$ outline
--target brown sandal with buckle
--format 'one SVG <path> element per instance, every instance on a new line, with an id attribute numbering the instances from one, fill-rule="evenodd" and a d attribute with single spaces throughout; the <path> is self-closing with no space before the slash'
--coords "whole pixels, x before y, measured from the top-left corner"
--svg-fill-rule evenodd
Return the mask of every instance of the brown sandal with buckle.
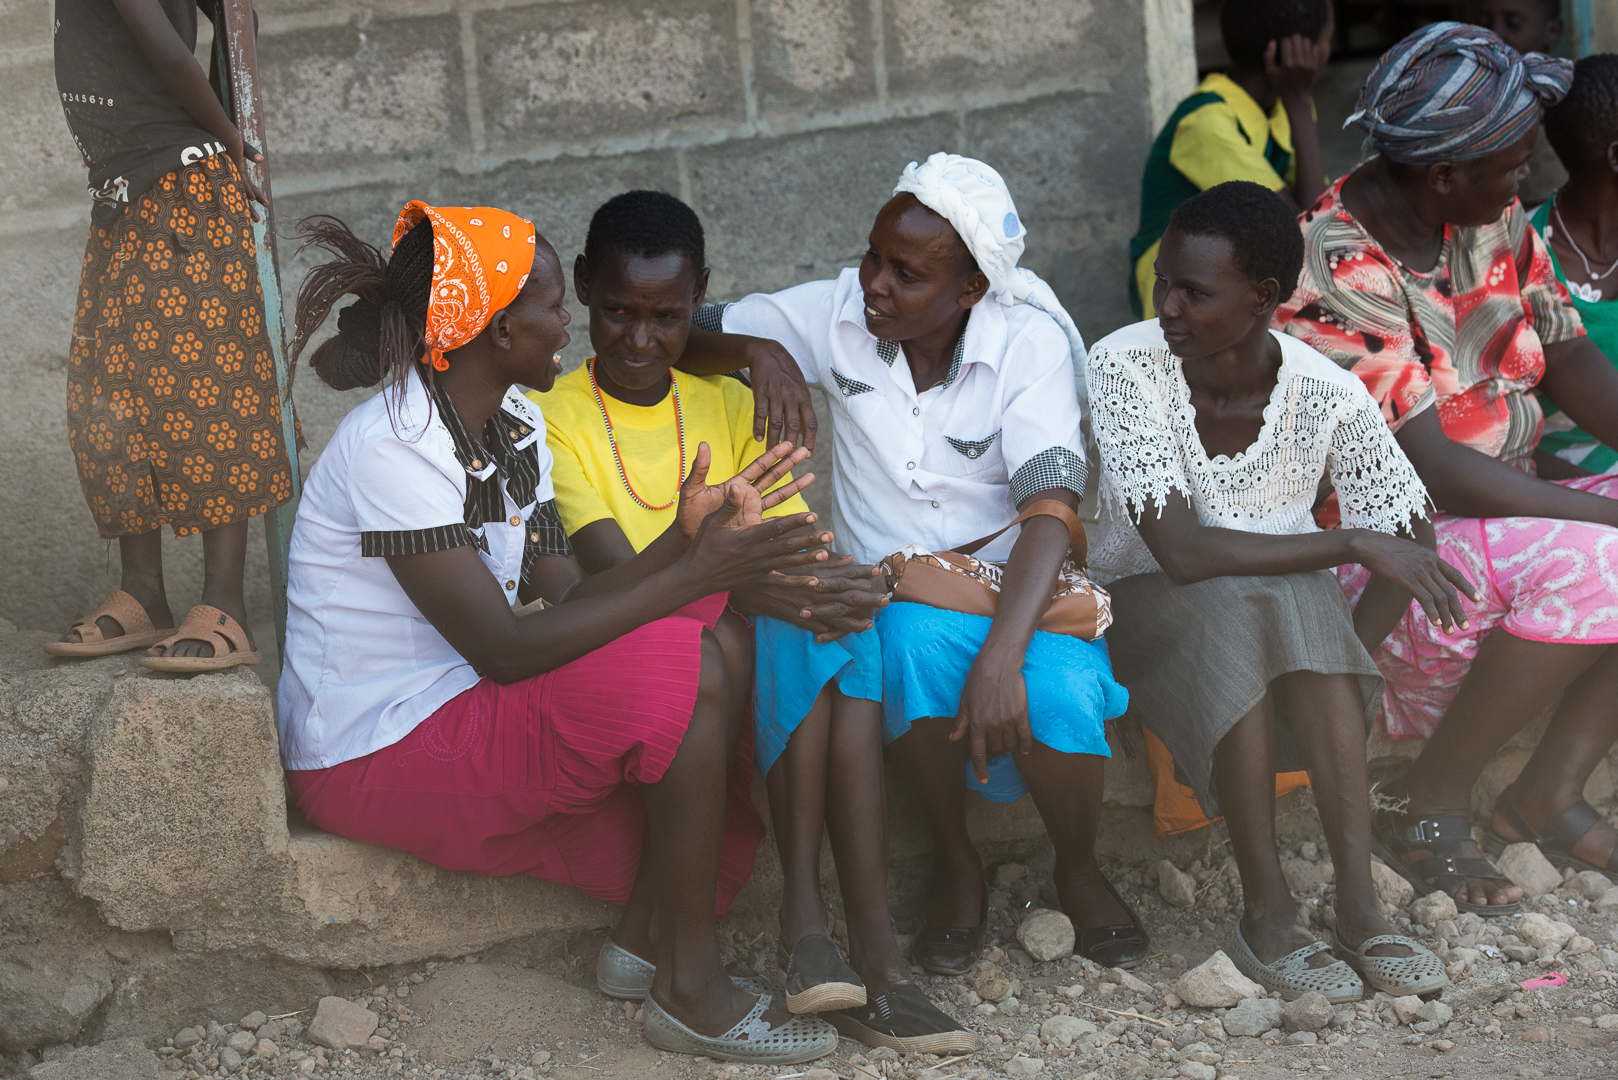
<path id="1" fill-rule="evenodd" d="M 79 640 L 46 642 L 43 646 L 45 653 L 55 656 L 86 658 L 115 654 L 150 647 L 174 632 L 173 628 L 156 629 L 142 605 L 126 592 L 114 588 L 100 606 L 71 626 L 69 632 L 78 634 Z M 123 634 L 106 638 L 98 625 L 98 619 L 109 616 L 123 628 Z"/>
<path id="2" fill-rule="evenodd" d="M 256 665 L 262 662 L 262 652 L 249 647 L 248 638 L 241 625 L 220 609 L 207 605 L 199 605 L 191 609 L 179 629 L 154 645 L 165 650 L 181 640 L 194 640 L 208 643 L 214 648 L 214 655 L 210 657 L 151 655 L 142 658 L 139 663 L 150 670 L 180 673 L 195 673 L 219 671 L 243 665 Z"/>

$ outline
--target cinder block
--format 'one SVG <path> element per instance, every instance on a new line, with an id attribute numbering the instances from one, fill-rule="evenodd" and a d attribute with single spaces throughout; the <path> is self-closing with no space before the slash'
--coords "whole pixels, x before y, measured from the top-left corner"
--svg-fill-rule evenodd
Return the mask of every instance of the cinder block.
<path id="1" fill-rule="evenodd" d="M 875 101 L 876 93 L 871 4 L 866 0 L 752 0 L 751 29 L 754 59 L 754 82 L 760 113 L 767 117 L 776 112 L 836 110 Z"/>
<path id="2" fill-rule="evenodd" d="M 746 120 L 736 40 L 736 8 L 729 0 L 669 0 L 654 6 L 631 0 L 603 0 L 593 3 L 514 8 L 480 13 L 475 23 L 487 146 L 490 155 L 518 152 L 529 147 L 598 141 L 605 132 L 617 137 L 662 135 L 684 126 L 740 123 Z"/>
<path id="3" fill-rule="evenodd" d="M 0 162 L 0 211 L 10 216 L 82 202 L 88 222 L 87 173 L 80 153 L 66 122 L 56 87 L 53 63 L 48 60 L 9 67 L 0 83 L 0 142 L 7 150 Z"/>
<path id="4" fill-rule="evenodd" d="M 362 28 L 354 25 L 263 36 L 259 52 L 267 118 L 270 165 L 279 175 L 336 173 L 429 160 L 447 164 L 470 147 L 465 106 L 465 85 L 457 19 L 451 16 L 372 21 Z"/>
<path id="5" fill-rule="evenodd" d="M 753 291 L 773 291 L 807 280 L 830 277 L 861 259 L 873 217 L 887 199 L 904 166 L 935 151 L 956 149 L 958 125 L 954 117 L 936 116 L 780 138 L 743 141 L 688 151 L 688 167 L 696 206 L 707 230 L 712 299 L 732 299 Z"/>
<path id="6" fill-rule="evenodd" d="M 1090 0 L 888 0 L 886 38 L 889 87 L 894 94 L 957 92 L 963 87 L 1015 89 L 1037 79 L 1077 78 L 1080 72 L 1104 72 L 1109 75 L 1143 70 L 1144 32 L 1139 4 L 1095 3 Z"/>
<path id="7" fill-rule="evenodd" d="M 1127 301 L 1127 243 L 1136 226 L 1139 184 L 1147 146 L 1136 137 L 1145 124 L 1145 98 L 1121 101 L 1083 93 L 1070 93 L 969 113 L 966 124 L 970 153 L 996 167 L 1007 180 L 1029 233 L 1022 264 L 1048 280 L 1089 342 L 1133 320 Z"/>

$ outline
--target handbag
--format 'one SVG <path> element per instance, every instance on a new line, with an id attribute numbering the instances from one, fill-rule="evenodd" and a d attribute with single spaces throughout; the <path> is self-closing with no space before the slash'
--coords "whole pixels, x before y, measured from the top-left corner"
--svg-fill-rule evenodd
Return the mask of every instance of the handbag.
<path id="1" fill-rule="evenodd" d="M 881 565 L 892 586 L 891 599 L 993 618 L 1004 573 L 1000 566 L 975 559 L 972 554 L 1013 527 L 1035 516 L 1051 516 L 1063 522 L 1070 532 L 1070 550 L 1059 571 L 1049 606 L 1037 629 L 1093 641 L 1099 639 L 1112 621 L 1110 594 L 1086 577 L 1087 542 L 1082 523 L 1068 506 L 1055 500 L 1041 500 L 1032 504 L 1004 527 L 957 550 L 933 552 L 918 545 L 908 545 L 883 559 Z"/>

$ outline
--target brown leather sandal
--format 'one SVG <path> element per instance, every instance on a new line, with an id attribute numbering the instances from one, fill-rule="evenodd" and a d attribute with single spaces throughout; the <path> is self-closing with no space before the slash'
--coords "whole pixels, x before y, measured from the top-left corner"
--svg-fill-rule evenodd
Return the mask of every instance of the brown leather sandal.
<path id="1" fill-rule="evenodd" d="M 181 673 L 195 673 L 219 671 L 243 665 L 256 665 L 262 662 L 262 653 L 248 646 L 249 639 L 240 624 L 220 609 L 207 605 L 199 605 L 191 609 L 179 629 L 154 645 L 166 649 L 183 640 L 205 641 L 214 648 L 212 657 L 146 656 L 140 660 L 141 666 L 157 671 Z"/>
<path id="2" fill-rule="evenodd" d="M 55 656 L 84 658 L 101 656 L 148 648 L 174 632 L 173 628 L 156 629 L 142 605 L 126 592 L 114 588 L 100 606 L 71 626 L 69 633 L 78 633 L 79 641 L 54 641 L 43 644 L 45 653 Z M 101 617 L 112 617 L 123 629 L 123 634 L 109 638 L 103 635 L 97 623 Z"/>

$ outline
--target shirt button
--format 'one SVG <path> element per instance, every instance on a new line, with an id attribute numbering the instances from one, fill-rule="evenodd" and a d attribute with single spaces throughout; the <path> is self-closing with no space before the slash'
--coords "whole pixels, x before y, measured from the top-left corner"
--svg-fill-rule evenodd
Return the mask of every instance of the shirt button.
<path id="1" fill-rule="evenodd" d="M 510 518 L 510 524 L 513 526 L 519 526 L 521 523 L 521 518 L 515 515 Z"/>
<path id="2" fill-rule="evenodd" d="M 919 407 L 913 407 L 912 412 L 914 416 L 919 416 Z"/>
<path id="3" fill-rule="evenodd" d="M 539 532 L 532 532 L 529 537 L 531 542 L 538 542 L 539 538 Z"/>
<path id="4" fill-rule="evenodd" d="M 940 503 L 934 500 L 931 504 L 932 508 L 939 508 Z"/>
<path id="5" fill-rule="evenodd" d="M 906 466 L 908 470 L 914 470 L 916 467 L 916 463 L 912 461 L 913 462 L 908 462 Z"/>
<path id="6" fill-rule="evenodd" d="M 505 587 L 507 591 L 514 590 L 516 586 L 516 582 L 512 580 L 507 580 L 505 583 Z"/>

